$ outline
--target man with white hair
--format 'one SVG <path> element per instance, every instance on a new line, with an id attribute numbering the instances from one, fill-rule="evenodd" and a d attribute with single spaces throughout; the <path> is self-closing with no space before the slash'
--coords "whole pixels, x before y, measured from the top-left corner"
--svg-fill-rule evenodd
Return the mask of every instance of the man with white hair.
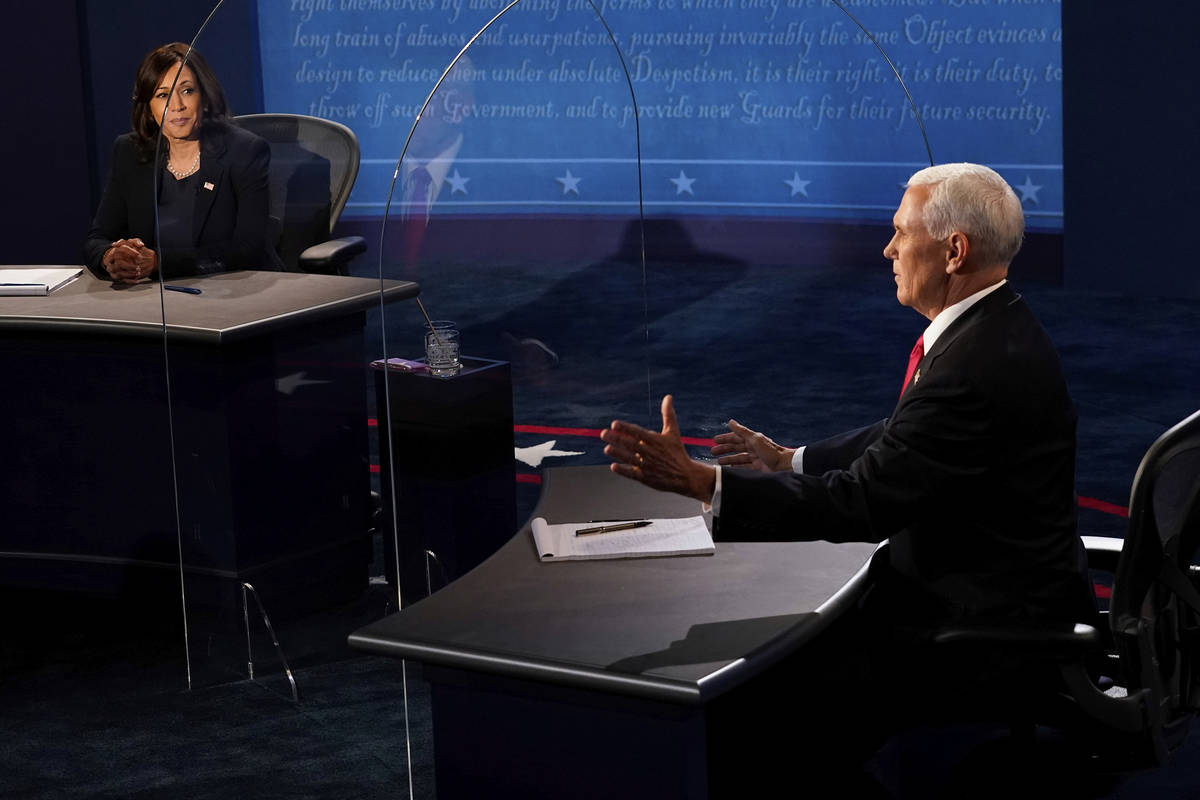
<path id="1" fill-rule="evenodd" d="M 985 698 L 1006 709 L 1023 700 L 1030 681 L 1052 686 L 1058 673 L 1020 654 L 929 646 L 931 628 L 969 620 L 1058 624 L 1094 620 L 1096 612 L 1076 525 L 1074 481 L 1076 416 L 1056 352 L 1028 307 L 1006 281 L 1009 264 L 1021 245 L 1024 225 L 1020 201 L 999 175 L 982 165 L 949 163 L 913 174 L 894 217 L 894 234 L 883 253 L 892 263 L 898 301 L 931 320 L 912 352 L 899 400 L 889 419 L 793 450 L 732 421 L 713 447 L 719 466 L 692 461 L 683 449 L 671 397 L 663 398 L 661 433 L 617 420 L 602 435 L 615 472 L 659 489 L 678 492 L 712 504 L 718 541 L 889 541 L 886 556 L 872 561 L 870 588 L 858 605 L 796 654 L 731 693 L 718 710 L 726 730 L 756 731 L 768 716 L 786 722 L 786 736 L 747 736 L 738 753 L 744 796 L 770 791 L 782 765 L 804 764 L 804 775 L 824 774 L 854 788 L 847 795 L 867 796 L 878 787 L 862 764 L 891 734 L 913 723 L 938 721 L 957 714 L 962 702 Z"/>
<path id="2" fill-rule="evenodd" d="M 884 627 L 922 627 L 962 619 L 1051 620 L 1067 622 L 1088 618 L 1095 611 L 1076 523 L 1074 475 L 1076 415 L 1054 347 L 1022 298 L 1007 284 L 1007 270 L 1024 237 L 1021 203 L 1001 177 L 986 166 L 948 163 L 914 173 L 894 217 L 894 234 L 883 253 L 892 263 L 898 301 L 931 320 L 913 350 L 899 401 L 889 419 L 801 448 L 786 448 L 732 420 L 716 441 L 717 467 L 689 459 L 681 442 L 671 396 L 663 398 L 661 433 L 618 420 L 602 435 L 615 472 L 658 488 L 694 497 L 714 506 L 717 540 L 780 541 L 788 540 L 889 541 L 888 562 L 876 566 L 876 612 L 885 615 Z"/>

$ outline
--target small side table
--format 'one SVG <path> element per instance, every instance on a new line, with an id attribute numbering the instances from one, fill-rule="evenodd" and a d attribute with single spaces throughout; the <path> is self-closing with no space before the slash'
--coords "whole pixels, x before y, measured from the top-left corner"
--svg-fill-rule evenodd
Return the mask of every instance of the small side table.
<path id="1" fill-rule="evenodd" d="M 469 571 L 495 552 L 517 532 L 511 371 L 509 362 L 463 357 L 463 370 L 453 378 L 384 367 L 384 361 L 373 362 L 378 407 L 383 510 L 384 549 L 388 584 L 396 587 L 396 542 L 399 550 L 399 586 L 405 607 Z M 397 504 L 395 543 L 391 534 L 392 496 Z M 426 550 L 436 555 L 427 570 Z M 390 414 L 384 388 L 390 395 Z"/>

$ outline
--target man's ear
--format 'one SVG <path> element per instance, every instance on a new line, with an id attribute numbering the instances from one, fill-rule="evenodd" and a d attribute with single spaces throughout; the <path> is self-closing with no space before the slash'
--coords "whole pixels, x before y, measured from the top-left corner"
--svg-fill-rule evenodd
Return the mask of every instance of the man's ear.
<path id="1" fill-rule="evenodd" d="M 961 270 L 970 250 L 970 243 L 966 234 L 960 231 L 953 231 L 946 241 L 946 274 L 953 274 Z"/>

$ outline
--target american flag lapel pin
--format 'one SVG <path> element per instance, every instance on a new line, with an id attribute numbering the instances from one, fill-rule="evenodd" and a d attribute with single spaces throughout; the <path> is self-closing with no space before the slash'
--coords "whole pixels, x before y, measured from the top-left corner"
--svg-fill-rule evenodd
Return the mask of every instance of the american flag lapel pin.
<path id="1" fill-rule="evenodd" d="M 215 186 L 212 182 L 206 182 L 202 185 L 204 189 L 210 191 L 214 190 Z"/>

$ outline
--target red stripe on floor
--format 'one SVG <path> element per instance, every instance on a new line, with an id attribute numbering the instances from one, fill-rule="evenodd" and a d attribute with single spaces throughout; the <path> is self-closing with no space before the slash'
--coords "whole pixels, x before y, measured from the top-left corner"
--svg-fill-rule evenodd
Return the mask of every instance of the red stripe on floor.
<path id="1" fill-rule="evenodd" d="M 599 438 L 603 429 L 597 429 L 517 424 L 512 427 L 515 433 L 563 436 L 578 436 L 592 438 Z M 1083 508 L 1091 509 L 1128 519 L 1128 508 L 1090 497 L 1078 496 L 1078 505 Z M 713 446 L 714 440 L 709 438 L 689 437 L 681 437 L 681 441 L 686 445 L 709 447 Z M 517 482 L 524 483 L 541 484 L 541 477 L 535 474 L 517 474 Z M 378 424 L 376 419 L 368 418 L 368 425 L 375 428 Z M 379 465 L 371 465 L 371 472 L 379 473 Z"/>
<path id="2" fill-rule="evenodd" d="M 708 447 L 712 447 L 715 443 L 713 439 L 690 437 L 681 437 L 681 441 L 686 445 L 692 445 Z"/>
<path id="3" fill-rule="evenodd" d="M 1128 508 L 1093 498 L 1081 496 L 1078 496 L 1078 504 L 1080 507 L 1095 510 L 1125 518 L 1128 518 Z"/>
<path id="4" fill-rule="evenodd" d="M 583 436 L 593 438 L 599 438 L 603 429 L 590 429 L 546 426 L 530 425 L 514 425 L 514 432 L 521 433 L 529 433 L 547 435 L 568 435 Z"/>

